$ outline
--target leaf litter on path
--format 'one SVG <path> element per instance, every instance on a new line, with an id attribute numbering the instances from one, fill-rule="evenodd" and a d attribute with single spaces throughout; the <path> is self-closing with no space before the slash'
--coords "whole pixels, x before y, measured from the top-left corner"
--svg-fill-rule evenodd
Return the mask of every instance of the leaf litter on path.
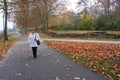
<path id="1" fill-rule="evenodd" d="M 74 77 L 74 80 L 85 80 L 87 79 L 83 78 L 82 79 L 79 77 Z"/>
<path id="2" fill-rule="evenodd" d="M 48 53 L 47 56 L 50 57 L 51 55 L 52 54 Z"/>
<path id="3" fill-rule="evenodd" d="M 55 64 L 61 61 L 58 59 L 54 61 L 52 61 L 52 64 Z"/>
<path id="4" fill-rule="evenodd" d="M 29 64 L 25 64 L 26 67 L 29 68 L 30 68 L 30 65 Z"/>
<path id="5" fill-rule="evenodd" d="M 56 75 L 54 80 L 59 80 L 61 79 L 57 76 Z"/>
<path id="6" fill-rule="evenodd" d="M 15 73 L 16 78 L 17 77 L 20 77 L 21 75 L 21 73 Z"/>
<path id="7" fill-rule="evenodd" d="M 69 70 L 73 67 L 71 65 L 65 65 L 66 70 Z"/>
<path id="8" fill-rule="evenodd" d="M 30 80 L 28 78 L 24 78 L 24 80 Z"/>

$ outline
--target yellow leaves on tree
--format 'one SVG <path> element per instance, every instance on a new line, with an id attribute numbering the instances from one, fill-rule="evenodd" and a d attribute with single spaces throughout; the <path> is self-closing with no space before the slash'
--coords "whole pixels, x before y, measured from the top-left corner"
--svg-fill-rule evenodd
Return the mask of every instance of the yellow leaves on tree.
<path id="1" fill-rule="evenodd" d="M 84 10 L 83 10 L 81 18 L 82 21 L 92 20 L 92 16 L 90 16 L 86 9 Z"/>

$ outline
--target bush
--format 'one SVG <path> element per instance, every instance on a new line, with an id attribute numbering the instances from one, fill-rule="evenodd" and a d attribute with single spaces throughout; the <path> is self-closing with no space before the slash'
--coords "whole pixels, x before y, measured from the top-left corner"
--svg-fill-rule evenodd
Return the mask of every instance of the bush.
<path id="1" fill-rule="evenodd" d="M 78 29 L 83 30 L 93 30 L 94 28 L 94 24 L 92 20 L 85 20 L 87 21 L 82 21 L 78 23 Z"/>
<path id="2" fill-rule="evenodd" d="M 69 24 L 63 27 L 63 30 L 77 30 L 77 28 L 74 24 L 70 23 L 72 24 Z"/>
<path id="3" fill-rule="evenodd" d="M 103 15 L 99 17 L 96 21 L 96 25 L 95 29 L 98 30 L 106 30 L 105 26 L 106 20 L 106 16 L 104 17 Z"/>
<path id="4" fill-rule="evenodd" d="M 77 30 L 77 27 L 73 24 L 72 23 L 64 26 L 54 26 L 50 27 L 50 29 L 57 30 Z"/>
<path id="5" fill-rule="evenodd" d="M 116 24 L 115 27 L 116 25 L 116 30 L 120 30 L 120 20 L 118 20 L 117 22 L 116 20 Z"/>
<path id="6" fill-rule="evenodd" d="M 52 26 L 48 29 L 58 30 L 62 30 L 62 27 L 60 26 Z"/>
<path id="7" fill-rule="evenodd" d="M 95 30 L 120 30 L 120 20 L 116 21 L 114 21 L 111 19 L 110 18 L 108 15 L 102 15 L 96 20 L 95 24 L 96 22 Z"/>

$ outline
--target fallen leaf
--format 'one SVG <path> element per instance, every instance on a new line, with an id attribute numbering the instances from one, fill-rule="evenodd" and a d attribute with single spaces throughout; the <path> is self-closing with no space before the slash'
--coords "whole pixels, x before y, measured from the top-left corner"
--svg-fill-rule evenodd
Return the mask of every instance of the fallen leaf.
<path id="1" fill-rule="evenodd" d="M 61 60 L 56 60 L 56 62 L 59 62 Z"/>
<path id="2" fill-rule="evenodd" d="M 52 61 L 52 64 L 56 64 L 56 61 Z"/>
<path id="3" fill-rule="evenodd" d="M 59 80 L 61 79 L 57 76 L 56 75 L 54 80 Z"/>
<path id="4" fill-rule="evenodd" d="M 65 65 L 66 70 L 69 70 L 73 67 L 71 65 Z"/>
<path id="5" fill-rule="evenodd" d="M 15 73 L 16 78 L 17 77 L 20 77 L 21 75 L 21 73 Z"/>
<path id="6" fill-rule="evenodd" d="M 29 64 L 25 64 L 26 67 L 29 68 L 30 68 L 30 65 Z"/>
<path id="7" fill-rule="evenodd" d="M 24 80 L 30 80 L 28 78 L 24 78 Z"/>
<path id="8" fill-rule="evenodd" d="M 80 77 L 74 77 L 74 80 L 80 80 Z"/>
<path id="9" fill-rule="evenodd" d="M 52 55 L 50 54 L 47 55 L 48 57 Z"/>
<path id="10" fill-rule="evenodd" d="M 18 73 L 18 76 L 21 76 L 21 73 Z"/>
<path id="11" fill-rule="evenodd" d="M 28 66 L 30 64 L 25 64 L 25 66 Z"/>
<path id="12" fill-rule="evenodd" d="M 69 64 L 69 68 L 72 68 L 71 64 L 70 66 Z"/>
<path id="13" fill-rule="evenodd" d="M 86 80 L 84 77 L 82 80 Z"/>
<path id="14" fill-rule="evenodd" d="M 30 68 L 30 66 L 26 66 L 29 68 Z"/>
<path id="15" fill-rule="evenodd" d="M 66 77 L 70 77 L 69 73 L 68 75 L 67 73 Z"/>

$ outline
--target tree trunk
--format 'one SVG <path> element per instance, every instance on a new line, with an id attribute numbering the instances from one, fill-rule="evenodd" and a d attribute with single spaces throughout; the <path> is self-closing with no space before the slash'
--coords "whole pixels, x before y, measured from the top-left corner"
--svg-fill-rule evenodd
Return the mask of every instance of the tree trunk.
<path id="1" fill-rule="evenodd" d="M 8 41 L 7 28 L 7 4 L 6 0 L 4 0 L 4 10 L 5 18 L 4 31 L 4 41 Z"/>

